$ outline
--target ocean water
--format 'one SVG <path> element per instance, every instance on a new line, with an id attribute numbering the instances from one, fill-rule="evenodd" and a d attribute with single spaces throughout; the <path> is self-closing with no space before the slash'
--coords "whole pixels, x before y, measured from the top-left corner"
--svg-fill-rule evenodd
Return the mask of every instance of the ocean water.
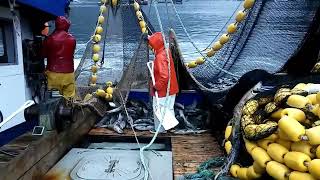
<path id="1" fill-rule="evenodd" d="M 225 25 L 233 20 L 233 14 L 239 9 L 241 9 L 243 1 L 229 0 L 184 0 L 182 4 L 177 4 L 175 5 L 183 23 L 192 39 L 199 49 L 205 49 L 221 32 L 225 32 L 226 28 Z M 87 42 L 93 33 L 99 11 L 99 1 L 95 0 L 74 0 L 71 4 L 71 10 L 70 17 L 72 24 L 70 31 L 77 39 L 77 47 L 75 57 L 75 64 L 77 64 L 82 56 Z M 111 12 L 108 22 L 108 35 L 106 43 L 105 52 L 104 76 L 110 76 L 109 79 L 102 79 L 102 81 L 111 80 L 119 80 L 121 76 L 123 65 L 122 58 L 123 60 L 123 41 L 122 32 L 121 13 L 117 12 L 114 16 Z M 170 4 L 160 3 L 158 6 L 161 18 L 161 23 L 164 27 L 164 31 L 167 32 L 170 27 L 174 29 L 178 37 L 183 55 L 186 61 L 192 60 L 199 56 L 195 49 L 188 39 Z M 154 7 L 149 5 L 147 6 L 142 6 L 143 11 L 145 12 L 150 21 L 157 31 L 160 30 Z M 88 59 L 87 67 L 90 67 L 90 59 Z"/>

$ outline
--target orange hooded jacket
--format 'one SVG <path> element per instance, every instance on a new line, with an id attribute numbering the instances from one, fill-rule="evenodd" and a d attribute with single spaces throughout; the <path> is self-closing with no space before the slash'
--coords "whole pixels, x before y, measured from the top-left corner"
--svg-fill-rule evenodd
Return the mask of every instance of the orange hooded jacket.
<path id="1" fill-rule="evenodd" d="M 158 96 L 161 97 L 165 97 L 166 95 L 169 77 L 168 68 L 168 62 L 166 52 L 164 45 L 163 37 L 161 32 L 157 32 L 148 38 L 149 42 L 149 45 L 153 48 L 155 52 L 154 69 L 155 85 L 151 90 L 151 95 L 154 96 L 154 92 L 153 88 L 158 92 Z M 174 64 L 170 50 L 169 49 L 170 65 L 170 88 L 169 95 L 173 95 L 178 93 L 179 92 L 179 88 L 175 71 Z"/>

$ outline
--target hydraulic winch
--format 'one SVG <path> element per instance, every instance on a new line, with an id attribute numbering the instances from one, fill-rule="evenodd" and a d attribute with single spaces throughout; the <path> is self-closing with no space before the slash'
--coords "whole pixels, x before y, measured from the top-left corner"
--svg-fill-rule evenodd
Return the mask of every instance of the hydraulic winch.
<path id="1" fill-rule="evenodd" d="M 73 107 L 67 103 L 65 99 L 59 93 L 59 91 L 46 91 L 43 100 L 37 104 L 30 107 L 26 109 L 25 110 L 24 114 L 27 121 L 36 119 L 39 123 L 39 127 L 37 128 L 41 128 L 47 131 L 58 130 L 56 131 L 60 132 L 70 127 L 73 121 Z"/>

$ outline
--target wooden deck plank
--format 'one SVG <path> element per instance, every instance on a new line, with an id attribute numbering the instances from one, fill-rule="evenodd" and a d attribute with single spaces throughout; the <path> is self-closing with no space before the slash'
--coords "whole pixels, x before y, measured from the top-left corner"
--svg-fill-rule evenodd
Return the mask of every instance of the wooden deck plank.
<path id="1" fill-rule="evenodd" d="M 216 140 L 211 134 L 210 132 L 206 132 L 208 133 L 189 135 L 178 135 L 171 133 L 159 134 L 159 137 L 167 137 L 171 139 L 171 143 L 173 155 L 173 165 L 174 177 L 177 178 L 185 174 L 192 173 L 196 172 L 198 166 L 203 162 L 213 157 L 221 156 L 223 153 L 219 145 Z M 132 131 L 128 129 L 124 131 L 124 134 L 118 134 L 111 130 L 102 128 L 95 128 L 97 129 L 92 129 L 89 133 L 90 136 L 120 137 L 133 137 L 134 135 Z M 154 135 L 147 131 L 140 132 L 142 131 L 137 131 L 137 136 L 141 138 L 144 137 L 151 137 Z"/>
<path id="2" fill-rule="evenodd" d="M 12 146 L 22 147 L 26 147 L 26 149 L 19 152 L 20 154 L 15 157 L 12 157 L 9 161 L 0 163 L 0 168 L 1 180 L 6 180 L 25 179 L 23 176 L 28 177 L 27 179 L 34 179 L 34 172 L 39 177 L 47 172 L 57 161 L 63 154 L 63 152 L 57 152 L 52 150 L 59 148 L 64 151 L 69 148 L 78 140 L 77 136 L 86 134 L 92 126 L 95 120 L 95 116 L 91 118 L 86 116 L 79 111 L 78 110 L 75 117 L 77 121 L 73 124 L 69 130 L 59 133 L 59 134 L 55 131 L 50 132 L 46 132 L 43 136 L 32 136 L 31 133 L 27 133 L 17 138 L 8 144 L 1 148 L 9 148 Z M 51 152 L 55 152 L 51 155 L 55 157 L 50 157 L 51 161 L 45 158 Z M 90 110 L 84 109 L 85 114 L 90 115 Z"/>

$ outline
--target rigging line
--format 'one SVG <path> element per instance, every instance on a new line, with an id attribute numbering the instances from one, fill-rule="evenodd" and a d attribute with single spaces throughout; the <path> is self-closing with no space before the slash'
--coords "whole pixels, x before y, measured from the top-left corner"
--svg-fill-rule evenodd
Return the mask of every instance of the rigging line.
<path id="1" fill-rule="evenodd" d="M 110 7 L 109 5 L 107 11 L 107 21 L 105 25 L 105 29 L 104 40 L 103 45 L 102 58 L 100 62 L 100 68 L 104 65 L 105 53 L 106 40 L 108 29 L 109 15 L 110 9 L 109 11 Z"/>
<path id="2" fill-rule="evenodd" d="M 166 9 L 167 17 L 169 24 L 169 28 L 170 28 L 174 27 L 172 26 L 172 22 L 170 17 L 169 14 L 168 1 L 169 0 L 165 0 Z"/>
<path id="3" fill-rule="evenodd" d="M 208 45 L 208 46 L 204 48 L 201 52 L 203 52 L 210 48 L 210 47 L 217 38 L 224 30 L 225 28 L 234 16 L 242 3 L 242 1 L 240 1 L 237 7 L 234 11 L 232 15 L 229 18 L 224 25 L 220 30 L 214 37 Z M 184 55 L 194 54 L 198 53 L 196 50 L 195 52 L 187 53 Z"/>
<path id="4" fill-rule="evenodd" d="M 150 17 L 151 13 L 152 3 L 153 5 L 153 0 L 151 0 L 149 7 L 148 13 L 148 17 Z"/>
<path id="5" fill-rule="evenodd" d="M 182 21 L 178 13 L 172 0 L 170 0 L 170 1 L 175 12 L 175 14 L 177 17 L 184 31 L 187 36 L 187 37 L 194 47 L 202 57 L 206 60 L 208 60 L 208 57 L 205 56 L 195 44 L 192 40 L 186 29 L 186 28 L 182 22 Z M 238 78 L 239 78 L 241 77 L 228 71 L 222 68 L 212 61 L 209 62 L 218 69 L 225 73 L 235 77 Z"/>

